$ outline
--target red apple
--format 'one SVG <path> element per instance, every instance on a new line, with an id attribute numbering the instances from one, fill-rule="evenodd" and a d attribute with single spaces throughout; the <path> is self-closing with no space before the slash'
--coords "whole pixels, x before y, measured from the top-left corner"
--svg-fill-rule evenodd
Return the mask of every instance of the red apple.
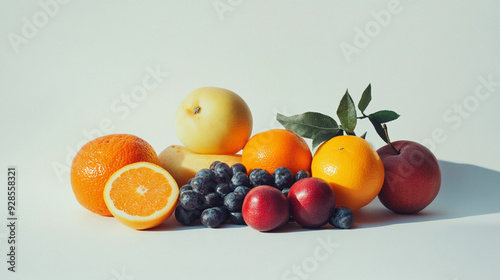
<path id="1" fill-rule="evenodd" d="M 250 190 L 245 197 L 242 208 L 242 216 L 247 225 L 259 231 L 270 231 L 284 225 L 289 219 L 289 207 L 287 199 L 281 191 L 271 186 L 261 185 Z"/>
<path id="2" fill-rule="evenodd" d="M 441 174 L 439 165 L 437 159 L 429 149 L 418 143 L 410 141 L 396 141 L 380 148 L 377 151 L 383 162 L 385 170 L 385 178 L 383 186 L 378 196 L 383 205 L 394 212 L 401 214 L 413 214 L 422 210 L 430 204 L 435 198 L 439 191 L 441 183 Z"/>
<path id="3" fill-rule="evenodd" d="M 328 221 L 335 209 L 335 196 L 333 191 L 327 182 L 322 179 L 310 177 L 298 181 L 292 185 L 288 194 L 288 199 L 292 216 L 301 226 L 310 228 L 319 227 L 325 225 Z"/>

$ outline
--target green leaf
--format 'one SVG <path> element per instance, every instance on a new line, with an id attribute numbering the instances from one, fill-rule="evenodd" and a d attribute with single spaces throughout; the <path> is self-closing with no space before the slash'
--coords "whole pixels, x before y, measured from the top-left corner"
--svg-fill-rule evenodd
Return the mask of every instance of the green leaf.
<path id="1" fill-rule="evenodd" d="M 314 149 L 322 143 L 329 140 L 334 137 L 337 136 L 338 136 L 339 129 L 335 129 L 337 130 L 325 130 L 321 131 L 314 136 L 313 138 L 312 145 L 313 149 Z"/>
<path id="2" fill-rule="evenodd" d="M 371 100 L 371 85 L 370 83 L 364 91 L 358 104 L 358 107 L 361 112 L 364 113 L 364 112 Z"/>
<path id="3" fill-rule="evenodd" d="M 326 115 L 320 113 L 312 112 L 307 112 L 302 114 L 290 116 L 285 116 L 281 114 L 277 113 L 277 119 L 285 128 L 290 130 L 302 137 L 309 138 L 313 138 L 317 134 L 322 131 L 326 130 L 330 130 L 338 132 L 338 125 L 336 121 L 332 118 Z"/>
<path id="4" fill-rule="evenodd" d="M 356 109 L 353 101 L 347 90 L 340 102 L 337 112 L 338 117 L 339 117 L 342 128 L 347 134 L 353 134 L 357 122 L 356 113 Z"/>
<path id="5" fill-rule="evenodd" d="M 378 135 L 381 137 L 384 142 L 388 143 L 388 141 L 384 130 L 380 122 L 374 118 L 373 118 L 369 116 L 369 119 L 372 124 L 374 127 Z"/>
<path id="6" fill-rule="evenodd" d="M 377 120 L 378 123 L 383 124 L 381 123 L 386 123 L 396 119 L 400 116 L 399 115 L 393 111 L 387 110 L 383 110 L 376 112 L 369 115 L 369 118 Z"/>

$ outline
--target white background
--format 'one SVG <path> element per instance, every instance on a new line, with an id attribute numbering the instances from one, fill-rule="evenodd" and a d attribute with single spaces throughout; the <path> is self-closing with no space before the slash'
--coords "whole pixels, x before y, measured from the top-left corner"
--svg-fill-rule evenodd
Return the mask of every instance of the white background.
<path id="1" fill-rule="evenodd" d="M 497 117 L 500 100 L 500 5 L 498 1 L 279 1 L 204 0 L 200 1 L 42 1 L 0 1 L 0 92 L 1 96 L 0 215 L 7 225 L 7 167 L 12 165 L 18 168 L 17 273 L 7 271 L 8 230 L 6 226 L 0 226 L 0 279 L 13 279 L 256 279 L 497 279 L 500 272 L 500 205 L 500 132 Z M 418 216 L 398 216 L 384 209 L 377 200 L 356 214 L 356 227 L 350 230 L 303 230 L 293 225 L 273 233 L 260 233 L 247 227 L 228 226 L 218 229 L 182 227 L 173 219 L 151 231 L 133 231 L 115 220 L 90 213 L 77 203 L 71 190 L 68 171 L 72 156 L 83 143 L 102 134 L 131 133 L 148 141 L 158 153 L 171 144 L 180 144 L 174 129 L 174 117 L 177 106 L 190 91 L 201 86 L 218 86 L 234 90 L 247 101 L 253 113 L 254 133 L 281 126 L 274 120 L 277 112 L 288 115 L 316 111 L 334 116 L 339 100 L 348 88 L 356 103 L 369 82 L 372 86 L 373 100 L 366 112 L 390 108 L 402 116 L 388 126 L 393 140 L 405 139 L 422 142 L 429 146 L 440 161 L 443 175 L 442 189 L 436 200 Z M 142 96 L 132 95 L 153 70 L 159 72 L 157 84 Z M 367 138 L 377 149 L 384 144 L 365 120 L 355 130 L 360 134 L 368 130 Z"/>

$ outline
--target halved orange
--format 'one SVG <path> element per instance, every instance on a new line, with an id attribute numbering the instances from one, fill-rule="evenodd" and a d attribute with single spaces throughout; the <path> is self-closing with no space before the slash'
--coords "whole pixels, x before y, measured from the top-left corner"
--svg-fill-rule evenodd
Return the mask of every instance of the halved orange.
<path id="1" fill-rule="evenodd" d="M 120 222 L 134 229 L 145 229 L 154 227 L 162 223 L 171 216 L 175 208 L 178 197 L 179 191 L 178 185 L 172 176 L 163 168 L 155 164 L 147 162 L 137 162 L 123 167 L 114 173 L 107 182 L 104 188 L 104 200 L 112 215 L 117 218 Z"/>

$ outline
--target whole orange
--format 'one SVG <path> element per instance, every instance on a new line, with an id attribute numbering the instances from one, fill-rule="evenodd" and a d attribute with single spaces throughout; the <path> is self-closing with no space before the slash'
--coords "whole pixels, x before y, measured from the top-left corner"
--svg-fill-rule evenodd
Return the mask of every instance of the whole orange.
<path id="1" fill-rule="evenodd" d="M 113 173 L 125 166 L 137 162 L 145 161 L 159 165 L 160 161 L 154 149 L 144 140 L 136 136 L 125 134 L 113 134 L 94 139 L 83 146 L 79 151 L 73 160 L 70 173 L 72 189 L 77 200 L 80 204 L 92 212 L 105 216 L 112 216 L 105 203 L 103 196 L 103 191 L 106 183 Z"/>
<path id="2" fill-rule="evenodd" d="M 381 189 L 384 181 L 384 166 L 379 156 L 372 146 L 364 139 L 356 136 L 348 135 L 343 135 L 332 138 L 321 145 L 316 151 L 312 161 L 311 168 L 312 176 L 326 180 L 334 191 L 336 200 L 336 206 L 345 206 L 352 210 L 356 210 L 368 204 L 377 196 Z"/>
<path id="3" fill-rule="evenodd" d="M 301 170 L 305 170 L 310 171 L 312 156 L 310 149 L 305 140 L 290 130 L 282 129 L 274 129 L 262 132 L 251 137 L 244 147 L 242 153 L 242 163 L 247 168 L 248 172 L 254 169 L 258 168 L 266 170 L 272 174 L 276 168 L 284 166 L 290 169 L 294 174 Z"/>

